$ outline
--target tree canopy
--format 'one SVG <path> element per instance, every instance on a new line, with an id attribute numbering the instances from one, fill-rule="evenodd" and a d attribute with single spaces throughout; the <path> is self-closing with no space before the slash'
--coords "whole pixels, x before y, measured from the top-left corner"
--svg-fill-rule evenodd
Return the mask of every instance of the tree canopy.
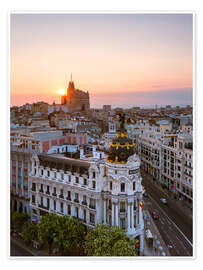
<path id="1" fill-rule="evenodd" d="M 137 255 L 137 251 L 134 247 L 134 241 L 128 238 L 125 232 L 119 227 L 118 226 L 108 227 L 102 224 L 100 225 L 96 225 L 94 229 L 87 234 L 86 240 L 84 244 L 84 248 L 87 255 L 90 256 L 135 256 Z"/>
<path id="2" fill-rule="evenodd" d="M 25 224 L 29 219 L 30 218 L 28 214 L 26 213 L 12 212 L 11 215 L 11 226 L 16 229 L 16 230 L 21 232 L 23 228 L 23 227 Z"/>

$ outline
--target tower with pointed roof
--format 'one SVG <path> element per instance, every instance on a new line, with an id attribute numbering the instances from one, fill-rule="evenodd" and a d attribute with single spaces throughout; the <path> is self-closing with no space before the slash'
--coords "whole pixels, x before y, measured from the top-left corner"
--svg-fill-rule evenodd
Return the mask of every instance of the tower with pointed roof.
<path id="1" fill-rule="evenodd" d="M 69 112 L 78 112 L 85 111 L 89 110 L 90 106 L 89 97 L 89 93 L 75 88 L 74 82 L 72 78 L 72 72 L 70 78 L 70 79 L 67 90 L 67 94 L 62 96 L 61 99 L 61 104 L 66 106 Z"/>

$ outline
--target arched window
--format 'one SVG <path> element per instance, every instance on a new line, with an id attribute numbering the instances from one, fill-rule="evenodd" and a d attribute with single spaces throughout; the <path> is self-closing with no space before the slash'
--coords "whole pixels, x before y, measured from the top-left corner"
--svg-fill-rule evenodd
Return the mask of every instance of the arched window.
<path id="1" fill-rule="evenodd" d="M 125 183 L 121 183 L 121 192 L 125 192 Z"/>

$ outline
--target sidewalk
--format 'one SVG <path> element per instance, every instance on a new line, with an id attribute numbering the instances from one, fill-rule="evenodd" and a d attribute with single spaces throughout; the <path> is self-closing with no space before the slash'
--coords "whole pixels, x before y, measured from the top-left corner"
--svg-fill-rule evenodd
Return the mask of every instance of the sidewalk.
<path id="1" fill-rule="evenodd" d="M 143 211 L 145 212 L 150 219 L 150 224 L 149 229 L 151 232 L 153 237 L 153 241 L 155 241 L 155 235 L 157 238 L 158 241 L 159 239 L 161 245 L 163 249 L 163 252 L 167 255 L 165 256 L 170 256 L 170 254 L 169 250 L 164 241 L 155 223 L 151 217 L 151 216 L 148 210 Z M 157 256 L 159 255 L 155 255 L 155 252 L 153 248 L 149 248 L 147 245 L 146 237 L 143 239 L 145 240 L 144 255 L 145 256 Z M 146 225 L 145 228 L 146 230 Z"/>
<path id="2" fill-rule="evenodd" d="M 12 236 L 10 238 L 11 242 L 12 241 L 17 245 L 22 248 L 28 251 L 28 252 L 32 254 L 32 256 L 48 256 L 47 252 L 44 250 L 39 250 L 32 248 L 34 247 L 28 246 L 26 245 L 23 240 L 19 239 L 19 238 L 17 239 Z M 11 243 L 10 244 L 11 246 Z"/>

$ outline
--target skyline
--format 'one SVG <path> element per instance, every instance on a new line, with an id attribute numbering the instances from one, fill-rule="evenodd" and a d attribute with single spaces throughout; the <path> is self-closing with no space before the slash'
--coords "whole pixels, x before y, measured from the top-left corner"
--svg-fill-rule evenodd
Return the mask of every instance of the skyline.
<path id="1" fill-rule="evenodd" d="M 76 88 L 90 92 L 91 107 L 98 108 L 105 104 L 110 104 L 114 107 L 119 106 L 125 107 L 159 105 L 170 105 L 192 104 L 193 81 L 192 48 L 192 14 L 11 14 L 11 80 L 10 85 L 11 105 L 19 105 L 42 100 L 49 103 L 60 103 L 60 97 L 57 89 L 66 89 L 72 72 Z"/>

